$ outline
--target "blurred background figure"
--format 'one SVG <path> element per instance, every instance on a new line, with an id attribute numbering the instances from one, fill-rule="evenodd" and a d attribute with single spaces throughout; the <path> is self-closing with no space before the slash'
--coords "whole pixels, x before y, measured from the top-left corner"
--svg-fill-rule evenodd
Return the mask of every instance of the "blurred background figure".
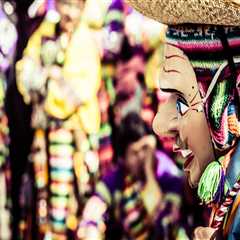
<path id="1" fill-rule="evenodd" d="M 123 120 L 120 128 L 118 145 L 121 151 L 116 168 L 103 177 L 96 185 L 96 193 L 88 201 L 83 212 L 83 218 L 79 226 L 78 235 L 79 239 L 172 239 L 184 239 L 184 231 L 181 227 L 181 216 L 180 211 L 182 202 L 181 197 L 183 189 L 181 173 L 170 158 L 163 152 L 156 149 L 156 139 L 147 126 L 137 113 L 129 113 Z"/>
<path id="2" fill-rule="evenodd" d="M 21 60 L 16 63 L 16 74 L 17 86 L 26 104 L 32 104 L 31 127 L 34 132 L 33 140 L 29 159 L 34 178 L 33 179 L 31 171 L 26 172 L 23 181 L 21 207 L 20 235 L 22 239 L 29 239 L 32 235 L 30 228 L 33 228 L 37 238 L 67 239 L 73 235 L 84 196 L 91 188 L 91 176 L 98 170 L 98 158 L 97 151 L 98 141 L 96 135 L 99 130 L 100 116 L 97 98 L 97 94 L 100 84 L 100 57 L 98 48 L 91 31 L 83 17 L 85 4 L 85 0 L 58 0 L 55 5 L 59 18 L 50 19 L 48 13 L 38 28 L 30 38 Z M 28 210 L 36 209 L 36 219 Z"/>

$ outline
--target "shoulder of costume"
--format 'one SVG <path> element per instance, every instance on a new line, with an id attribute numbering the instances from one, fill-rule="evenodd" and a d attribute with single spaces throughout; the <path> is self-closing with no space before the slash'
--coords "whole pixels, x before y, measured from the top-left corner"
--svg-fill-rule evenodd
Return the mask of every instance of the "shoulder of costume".
<path id="1" fill-rule="evenodd" d="M 112 194 L 115 191 L 121 189 L 123 183 L 124 175 L 123 170 L 118 167 L 111 170 L 106 174 L 106 175 L 102 177 L 102 182 L 104 182 L 107 187 L 108 185 L 108 187 Z"/>
<path id="2" fill-rule="evenodd" d="M 112 198 L 117 191 L 121 191 L 121 190 L 123 186 L 123 173 L 120 168 L 115 168 L 102 177 L 100 181 L 97 183 L 96 188 L 96 194 L 100 197 L 109 205 L 112 203 Z"/>

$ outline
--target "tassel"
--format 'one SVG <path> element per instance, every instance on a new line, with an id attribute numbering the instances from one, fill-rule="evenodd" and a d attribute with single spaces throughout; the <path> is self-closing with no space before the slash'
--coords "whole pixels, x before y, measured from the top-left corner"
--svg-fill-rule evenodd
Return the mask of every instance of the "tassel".
<path id="1" fill-rule="evenodd" d="M 223 169 L 219 161 L 213 161 L 208 165 L 203 174 L 200 180 L 198 187 L 198 195 L 202 202 L 207 204 L 212 203 L 216 203 L 220 202 L 223 196 L 224 192 L 224 186 L 225 178 Z"/>

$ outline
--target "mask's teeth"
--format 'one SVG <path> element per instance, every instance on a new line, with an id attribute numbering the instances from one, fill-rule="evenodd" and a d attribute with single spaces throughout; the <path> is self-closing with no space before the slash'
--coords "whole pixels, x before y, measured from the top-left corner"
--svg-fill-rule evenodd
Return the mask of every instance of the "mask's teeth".
<path id="1" fill-rule="evenodd" d="M 184 158 L 185 158 L 191 154 L 192 154 L 192 151 L 187 149 L 186 150 L 182 150 L 181 153 Z"/>
<path id="2" fill-rule="evenodd" d="M 177 144 L 173 144 L 173 152 L 179 152 L 180 148 Z"/>

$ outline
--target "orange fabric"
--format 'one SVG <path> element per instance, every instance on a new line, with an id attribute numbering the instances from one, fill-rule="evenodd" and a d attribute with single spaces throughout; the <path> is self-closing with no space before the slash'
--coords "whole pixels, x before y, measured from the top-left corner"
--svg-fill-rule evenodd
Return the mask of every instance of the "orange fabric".
<path id="1" fill-rule="evenodd" d="M 237 211 L 239 206 L 240 206 L 240 195 L 239 193 L 235 201 L 234 202 L 231 212 L 227 220 L 226 224 L 224 228 L 224 237 L 227 237 L 228 234 L 232 225 Z"/>

